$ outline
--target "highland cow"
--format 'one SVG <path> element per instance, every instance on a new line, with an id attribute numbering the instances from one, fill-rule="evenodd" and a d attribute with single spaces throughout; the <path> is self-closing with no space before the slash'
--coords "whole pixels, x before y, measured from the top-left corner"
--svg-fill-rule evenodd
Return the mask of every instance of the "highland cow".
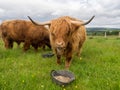
<path id="1" fill-rule="evenodd" d="M 4 42 L 5 46 L 5 48 L 13 48 L 13 42 L 15 42 L 19 45 L 22 42 L 24 42 L 24 46 L 23 50 L 25 51 L 29 49 L 30 47 L 30 45 L 32 45 L 36 51 L 37 51 L 37 50 L 39 46 L 43 46 L 47 45 L 50 49 L 51 47 L 49 37 L 49 30 L 48 30 L 43 26 L 39 26 L 33 25 L 30 21 L 24 20 L 8 20 L 10 21 L 6 21 L 2 22 L 1 26 L 2 38 Z"/>

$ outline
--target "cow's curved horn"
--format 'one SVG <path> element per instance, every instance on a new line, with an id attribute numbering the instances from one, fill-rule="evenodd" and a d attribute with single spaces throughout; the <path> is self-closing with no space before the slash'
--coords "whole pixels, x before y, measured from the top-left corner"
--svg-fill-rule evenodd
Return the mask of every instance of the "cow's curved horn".
<path id="1" fill-rule="evenodd" d="M 78 26 L 85 25 L 89 24 L 93 19 L 95 16 L 92 16 L 92 18 L 86 22 L 85 23 L 80 21 L 72 21 L 70 22 Z"/>
<path id="2" fill-rule="evenodd" d="M 52 23 L 50 21 L 44 22 L 42 23 L 33 21 L 30 17 L 29 15 L 28 17 L 33 24 L 41 26 L 42 25 L 50 25 Z"/>

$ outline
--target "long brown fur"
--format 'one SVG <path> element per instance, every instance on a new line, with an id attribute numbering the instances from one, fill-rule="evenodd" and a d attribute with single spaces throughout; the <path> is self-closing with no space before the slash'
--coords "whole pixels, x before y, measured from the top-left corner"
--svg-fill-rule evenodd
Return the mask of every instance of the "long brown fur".
<path id="1" fill-rule="evenodd" d="M 13 42 L 17 42 L 19 44 L 22 42 L 24 42 L 24 51 L 28 50 L 30 47 L 31 44 L 35 49 L 36 51 L 40 45 L 41 46 L 47 45 L 48 47 L 52 47 L 50 46 L 49 35 L 49 31 L 43 26 L 37 26 L 33 25 L 30 21 L 22 20 L 10 20 L 2 22 L 1 26 L 2 38 L 5 44 L 5 48 L 13 48 Z"/>
<path id="2" fill-rule="evenodd" d="M 52 20 L 50 28 L 50 39 L 52 48 L 57 57 L 57 62 L 59 65 L 61 56 L 65 56 L 66 57 L 65 66 L 67 68 L 69 68 L 71 61 L 73 53 L 76 52 L 78 56 L 80 56 L 81 50 L 82 47 L 84 42 L 86 39 L 86 31 L 85 26 L 82 26 L 78 27 L 71 23 L 70 24 L 70 20 L 74 20 L 76 21 L 77 19 L 66 16 L 65 17 L 61 17 L 57 19 L 53 20 Z M 55 49 L 59 46 L 56 45 L 56 42 L 63 42 L 65 47 L 65 48 L 62 53 L 62 54 L 59 55 L 58 51 Z"/>

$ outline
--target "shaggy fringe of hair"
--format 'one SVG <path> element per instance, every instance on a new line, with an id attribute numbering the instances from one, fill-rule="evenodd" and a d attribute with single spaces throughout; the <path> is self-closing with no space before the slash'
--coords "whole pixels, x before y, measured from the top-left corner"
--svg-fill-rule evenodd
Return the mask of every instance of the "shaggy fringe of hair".
<path id="1" fill-rule="evenodd" d="M 70 23 L 70 20 L 80 21 L 81 20 L 77 20 L 77 19 L 66 16 L 62 17 L 61 17 L 57 19 L 52 20 L 52 24 L 50 28 L 50 30 L 51 30 L 55 33 L 56 32 L 55 28 L 57 27 L 57 30 L 59 28 L 60 29 L 61 27 L 61 30 L 64 28 L 72 30 L 70 31 L 74 33 L 71 35 L 73 36 L 69 37 L 69 41 L 72 45 L 73 51 L 78 51 L 79 48 L 81 48 L 86 38 L 86 30 L 84 26 L 79 27 L 78 30 L 74 31 L 71 31 L 75 29 L 75 26 Z M 52 41 L 52 37 L 50 36 L 51 45 L 53 49 L 54 52 L 54 48 L 55 44 L 54 46 L 54 41 Z"/>

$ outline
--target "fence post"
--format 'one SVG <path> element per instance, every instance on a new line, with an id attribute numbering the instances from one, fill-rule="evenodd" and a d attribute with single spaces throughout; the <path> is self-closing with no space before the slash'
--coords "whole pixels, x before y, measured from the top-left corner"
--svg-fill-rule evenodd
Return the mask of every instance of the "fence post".
<path id="1" fill-rule="evenodd" d="M 107 35 L 106 32 L 105 30 L 104 36 L 106 39 Z"/>
<path id="2" fill-rule="evenodd" d="M 118 37 L 120 38 L 120 31 Z"/>

